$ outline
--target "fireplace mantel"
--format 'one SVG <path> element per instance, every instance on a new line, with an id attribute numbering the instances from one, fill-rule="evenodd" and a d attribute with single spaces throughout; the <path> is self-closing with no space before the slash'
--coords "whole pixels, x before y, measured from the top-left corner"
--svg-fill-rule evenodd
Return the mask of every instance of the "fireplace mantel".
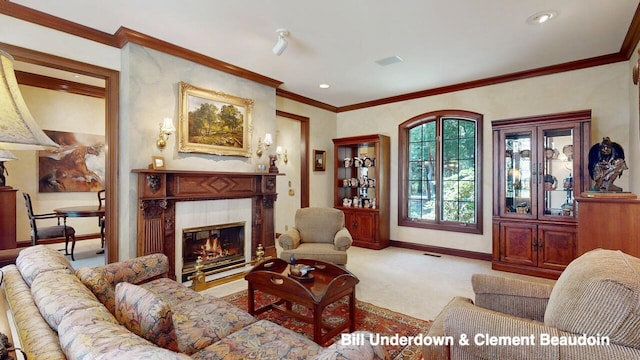
<path id="1" fill-rule="evenodd" d="M 276 180 L 277 173 L 231 172 L 211 172 L 201 171 L 136 169 L 131 171 L 138 174 L 138 205 L 137 256 L 155 253 L 164 253 L 169 259 L 171 277 L 175 279 L 175 203 L 181 201 L 219 200 L 228 199 L 251 198 L 252 202 L 251 250 L 253 257 L 258 244 L 262 244 L 267 255 L 276 257 L 274 225 L 274 203 L 277 199 Z"/>

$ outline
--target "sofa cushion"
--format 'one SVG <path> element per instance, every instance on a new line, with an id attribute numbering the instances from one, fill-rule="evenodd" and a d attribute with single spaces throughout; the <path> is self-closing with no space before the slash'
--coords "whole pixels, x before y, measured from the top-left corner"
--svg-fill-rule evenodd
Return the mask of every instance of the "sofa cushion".
<path id="1" fill-rule="evenodd" d="M 139 285 L 142 287 L 154 293 L 161 295 L 164 300 L 170 306 L 184 302 L 193 299 L 203 296 L 196 291 L 168 278 L 161 278 Z"/>
<path id="2" fill-rule="evenodd" d="M 295 216 L 295 227 L 300 233 L 300 237 L 304 243 L 329 243 L 333 245 L 335 234 L 344 227 L 344 214 L 341 210 L 333 208 L 310 207 L 297 210 Z"/>
<path id="3" fill-rule="evenodd" d="M 100 360 L 125 359 L 129 360 L 146 359 L 162 360 L 189 359 L 189 357 L 157 346 L 133 333 L 115 321 L 111 321 L 100 314 L 86 310 L 79 310 L 64 318 L 59 327 L 59 342 L 67 358 L 83 360 L 91 359 Z M 105 312 L 113 318 L 106 310 Z"/>
<path id="4" fill-rule="evenodd" d="M 39 311 L 31 295 L 31 290 L 27 285 L 15 265 L 10 265 L 2 268 L 2 282 L 6 299 L 17 327 L 18 339 L 22 350 L 26 353 L 27 359 L 58 360 L 64 360 L 65 356 L 60 347 L 57 334 L 44 320 L 40 315 Z"/>
<path id="5" fill-rule="evenodd" d="M 35 245 L 37 246 L 28 247 L 22 250 L 19 254 L 16 260 L 16 264 L 23 278 L 28 285 L 31 286 L 35 278 L 41 273 L 54 270 L 63 270 L 70 273 L 73 273 L 73 267 L 66 258 L 62 254 L 55 250 L 43 245 Z M 42 260 L 46 258 L 46 262 Z"/>
<path id="6" fill-rule="evenodd" d="M 65 270 L 56 270 L 42 273 L 36 277 L 31 286 L 31 294 L 42 316 L 52 329 L 57 330 L 58 326 L 62 319 L 71 313 L 80 309 L 93 308 L 97 308 L 97 311 L 107 311 L 104 307 L 97 299 L 90 290 L 86 288 L 78 278 L 73 273 L 69 273 Z"/>
<path id="7" fill-rule="evenodd" d="M 116 285 L 115 298 L 115 305 L 116 309 L 115 314 L 117 320 L 135 334 L 148 340 L 161 347 L 175 351 L 178 349 L 172 321 L 172 312 L 168 305 L 162 298 L 150 291 L 139 286 L 127 283 L 120 283 Z"/>
<path id="8" fill-rule="evenodd" d="M 321 346 L 301 335 L 266 320 L 261 320 L 227 336 L 215 343 L 192 355 L 193 359 L 207 360 L 216 359 L 247 359 L 278 360 L 283 359 L 294 360 L 311 359 L 323 350 Z"/>
<path id="9" fill-rule="evenodd" d="M 544 319 L 545 325 L 557 328 L 564 331 L 592 336 L 608 336 L 613 343 L 640 349 L 640 271 L 640 259 L 625 254 L 620 251 L 597 249 L 584 254 L 570 263 L 558 279 L 551 293 Z"/>
<path id="10" fill-rule="evenodd" d="M 173 322 L 178 342 L 179 351 L 190 355 L 208 346 L 256 321 L 254 317 L 225 301 L 212 297 L 200 296 L 200 297 L 171 306 L 173 313 Z"/>
<path id="11" fill-rule="evenodd" d="M 168 269 L 168 261 L 166 255 L 158 253 L 140 257 L 117 263 L 113 263 L 93 268 L 81 268 L 76 271 L 76 275 L 80 278 L 83 284 L 88 287 L 113 315 L 115 312 L 115 285 L 120 282 L 126 282 L 134 284 L 140 284 L 157 278 L 166 276 Z"/>

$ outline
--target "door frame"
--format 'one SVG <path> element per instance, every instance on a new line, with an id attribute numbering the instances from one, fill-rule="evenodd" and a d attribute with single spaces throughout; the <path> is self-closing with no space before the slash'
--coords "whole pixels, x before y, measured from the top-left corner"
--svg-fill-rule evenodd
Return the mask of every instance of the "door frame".
<path id="1" fill-rule="evenodd" d="M 20 61 L 103 79 L 105 83 L 105 135 L 106 145 L 105 173 L 106 181 L 105 188 L 107 189 L 105 203 L 106 212 L 105 216 L 106 224 L 106 232 L 109 236 L 109 240 L 105 244 L 105 254 L 106 262 L 110 263 L 119 261 L 118 211 L 119 207 L 118 196 L 118 189 L 119 143 L 118 139 L 119 119 L 119 71 L 113 70 L 37 51 L 8 44 L 0 43 L 0 48 L 12 55 L 14 59 Z"/>
<path id="2" fill-rule="evenodd" d="M 276 116 L 278 116 L 294 120 L 300 122 L 300 137 L 301 141 L 300 152 L 300 169 L 301 173 L 300 176 L 301 186 L 300 193 L 301 191 L 300 208 L 309 207 L 309 174 L 310 170 L 309 151 L 309 132 L 310 134 L 309 125 L 310 118 L 299 115 L 278 110 L 276 110 Z"/>

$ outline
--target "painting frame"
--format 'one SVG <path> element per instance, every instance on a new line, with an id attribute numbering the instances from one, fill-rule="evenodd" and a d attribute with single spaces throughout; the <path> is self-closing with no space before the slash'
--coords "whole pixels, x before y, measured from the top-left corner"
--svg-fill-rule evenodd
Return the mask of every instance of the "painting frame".
<path id="1" fill-rule="evenodd" d="M 314 148 L 314 157 L 313 161 L 314 165 L 314 171 L 325 171 L 326 169 L 326 151 L 322 150 L 315 150 Z"/>
<path id="2" fill-rule="evenodd" d="M 178 131 L 179 145 L 178 152 L 210 154 L 215 155 L 251 157 L 251 139 L 253 100 L 230 95 L 222 92 L 202 88 L 183 82 L 179 82 L 179 127 Z M 216 120 L 210 120 L 206 117 L 212 110 Z"/>

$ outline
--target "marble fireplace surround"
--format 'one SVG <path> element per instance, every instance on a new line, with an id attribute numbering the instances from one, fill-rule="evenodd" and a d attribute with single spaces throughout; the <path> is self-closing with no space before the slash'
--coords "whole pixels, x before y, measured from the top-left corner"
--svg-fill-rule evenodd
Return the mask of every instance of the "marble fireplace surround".
<path id="1" fill-rule="evenodd" d="M 170 268 L 169 275 L 172 279 L 176 280 L 176 202 L 233 199 L 251 199 L 251 257 L 255 256 L 255 250 L 260 243 L 264 246 L 266 256 L 276 256 L 274 225 L 274 203 L 277 199 L 276 186 L 276 177 L 280 174 L 270 173 L 227 172 L 214 172 L 179 170 L 165 170 L 135 169 L 138 179 L 137 256 L 160 252 L 168 256 Z"/>

